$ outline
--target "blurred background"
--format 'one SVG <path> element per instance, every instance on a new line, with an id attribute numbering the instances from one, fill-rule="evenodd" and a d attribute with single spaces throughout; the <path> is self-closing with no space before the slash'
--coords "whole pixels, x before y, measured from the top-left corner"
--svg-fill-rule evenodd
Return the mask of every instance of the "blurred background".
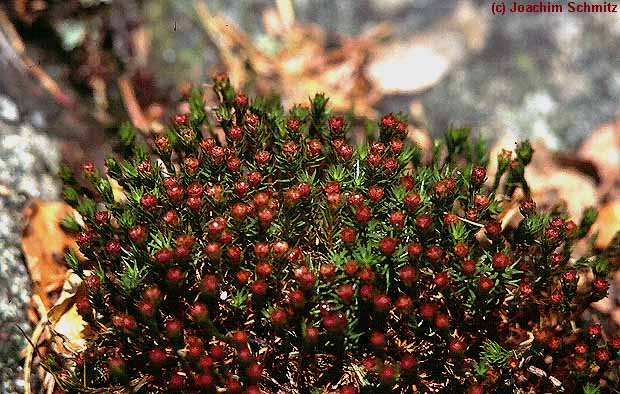
<path id="1" fill-rule="evenodd" d="M 317 91 L 327 93 L 335 110 L 360 119 L 392 111 L 408 114 L 412 125 L 411 138 L 424 146 L 450 126 L 467 126 L 497 147 L 513 148 L 515 140 L 531 138 L 537 152 L 528 175 L 537 198 L 552 205 L 561 197 L 572 215 L 578 216 L 582 208 L 591 204 L 600 208 L 598 247 L 604 247 L 620 224 L 620 14 L 537 14 L 492 16 L 489 0 L 249 0 L 245 1 L 223 0 L 4 0 L 0 7 L 0 393 L 23 392 L 27 387 L 22 367 L 27 347 L 26 337 L 58 298 L 65 278 L 62 249 L 72 243 L 55 224 L 67 210 L 59 201 L 60 186 L 54 177 L 61 159 L 75 166 L 89 157 L 100 163 L 113 149 L 118 122 L 129 120 L 146 135 L 162 131 L 173 113 L 184 110 L 183 99 L 191 86 L 208 84 L 213 73 L 227 71 L 234 85 L 250 94 L 279 93 L 286 106 L 304 102 Z M 620 321 L 615 292 L 600 308 Z M 59 250 L 48 250 L 55 241 Z"/>

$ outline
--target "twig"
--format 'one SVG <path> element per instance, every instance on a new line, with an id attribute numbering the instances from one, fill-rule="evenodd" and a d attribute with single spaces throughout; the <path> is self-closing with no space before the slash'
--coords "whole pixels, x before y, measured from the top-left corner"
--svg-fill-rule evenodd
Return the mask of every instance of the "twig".
<path id="1" fill-rule="evenodd" d="M 467 219 L 463 218 L 459 216 L 458 219 L 459 219 L 464 222 L 474 225 L 478 227 L 482 228 L 486 227 L 483 224 L 471 221 Z"/>
<path id="2" fill-rule="evenodd" d="M 30 381 L 33 357 L 35 349 L 40 358 L 41 356 L 38 350 L 38 342 L 43 331 L 48 322 L 47 311 L 39 295 L 33 295 L 33 300 L 38 313 L 40 314 L 40 320 L 32 334 L 32 338 L 26 337 L 31 346 L 27 348 L 24 364 L 24 390 L 25 394 L 31 394 L 31 381 Z M 26 334 L 18 327 L 22 333 Z"/>
<path id="3" fill-rule="evenodd" d="M 120 93 L 123 99 L 127 111 L 133 125 L 141 131 L 146 133 L 148 130 L 148 122 L 144 116 L 136 97 L 134 90 L 128 78 L 122 75 L 117 81 Z"/>

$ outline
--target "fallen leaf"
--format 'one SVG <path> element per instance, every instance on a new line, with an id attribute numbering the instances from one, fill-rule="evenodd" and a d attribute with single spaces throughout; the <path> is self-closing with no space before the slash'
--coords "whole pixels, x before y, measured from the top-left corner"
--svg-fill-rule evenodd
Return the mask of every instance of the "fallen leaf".
<path id="1" fill-rule="evenodd" d="M 47 202 L 39 200 L 33 200 L 24 211 L 26 225 L 22 234 L 22 248 L 33 286 L 33 294 L 39 295 L 46 308 L 51 307 L 55 302 L 66 278 L 66 268 L 64 260 L 66 248 L 73 248 L 77 253 L 78 249 L 73 238 L 61 228 L 60 221 L 75 211 L 63 202 Z"/>
<path id="2" fill-rule="evenodd" d="M 620 122 L 604 124 L 597 129 L 587 138 L 579 149 L 577 153 L 578 158 L 592 162 L 597 169 L 601 182 L 599 189 L 599 193 L 601 198 L 606 194 L 613 189 L 616 182 L 620 182 Z"/>
<path id="3" fill-rule="evenodd" d="M 617 232 L 620 231 L 620 199 L 606 204 L 599 208 L 597 221 L 595 223 L 592 227 L 592 233 L 597 232 L 599 233 L 594 246 L 600 249 L 605 249 L 610 243 Z"/>

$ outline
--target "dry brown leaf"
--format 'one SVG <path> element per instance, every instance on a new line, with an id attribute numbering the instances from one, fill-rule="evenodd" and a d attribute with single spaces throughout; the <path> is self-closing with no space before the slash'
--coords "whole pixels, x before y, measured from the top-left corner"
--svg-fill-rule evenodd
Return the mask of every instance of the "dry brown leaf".
<path id="1" fill-rule="evenodd" d="M 60 221 L 75 211 L 64 202 L 47 202 L 34 199 L 24 211 L 27 223 L 22 235 L 22 248 L 33 285 L 33 294 L 39 295 L 46 308 L 51 307 L 55 302 L 59 291 L 62 287 L 66 277 L 66 266 L 63 258 L 67 248 L 72 248 L 77 251 L 77 247 L 74 240 L 60 227 Z"/>
<path id="2" fill-rule="evenodd" d="M 594 131 L 584 142 L 578 151 L 577 157 L 583 160 L 587 160 L 595 164 L 602 182 L 599 189 L 601 197 L 613 188 L 614 184 L 620 181 L 620 122 L 604 124 Z"/>
<path id="3" fill-rule="evenodd" d="M 597 221 L 595 223 L 592 228 L 592 232 L 598 232 L 598 237 L 595 243 L 595 247 L 603 249 L 607 247 L 617 232 L 620 231 L 620 199 L 606 204 L 599 209 Z"/>

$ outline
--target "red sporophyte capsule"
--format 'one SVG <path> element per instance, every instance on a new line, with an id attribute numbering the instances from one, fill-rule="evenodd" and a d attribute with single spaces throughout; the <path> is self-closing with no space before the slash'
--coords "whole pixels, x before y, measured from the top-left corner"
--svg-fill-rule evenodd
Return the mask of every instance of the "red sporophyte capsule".
<path id="1" fill-rule="evenodd" d="M 268 255 L 270 251 L 270 247 L 269 244 L 262 242 L 257 242 L 254 246 L 254 252 L 257 258 L 260 259 L 265 259 Z"/>
<path id="2" fill-rule="evenodd" d="M 417 278 L 417 272 L 415 268 L 409 265 L 407 265 L 402 267 L 399 271 L 399 275 L 400 279 L 405 285 L 409 286 L 413 284 Z"/>
<path id="3" fill-rule="evenodd" d="M 526 297 L 530 296 L 533 292 L 533 288 L 532 287 L 529 283 L 523 282 L 519 285 L 519 287 L 520 293 L 525 297 Z"/>
<path id="4" fill-rule="evenodd" d="M 443 255 L 443 250 L 440 246 L 433 245 L 428 248 L 426 252 L 426 257 L 430 260 L 434 262 L 437 262 L 442 259 Z"/>
<path id="5" fill-rule="evenodd" d="M 178 374 L 174 373 L 170 377 L 168 381 L 168 387 L 172 389 L 178 389 L 182 388 L 185 384 L 185 377 L 182 376 Z"/>
<path id="6" fill-rule="evenodd" d="M 175 114 L 173 117 L 173 123 L 178 126 L 185 125 L 187 125 L 189 121 L 189 116 L 186 114 Z"/>
<path id="7" fill-rule="evenodd" d="M 449 282 L 449 276 L 447 272 L 440 272 L 435 275 L 433 279 L 434 284 L 439 288 L 443 288 L 447 286 Z"/>
<path id="8" fill-rule="evenodd" d="M 333 117 L 328 120 L 328 124 L 332 135 L 337 135 L 341 133 L 343 129 L 344 125 L 344 118 L 340 116 L 336 116 L 338 117 Z"/>
<path id="9" fill-rule="evenodd" d="M 416 225 L 419 229 L 424 230 L 426 230 L 430 228 L 432 223 L 432 219 L 430 215 L 428 214 L 421 214 L 416 217 Z"/>
<path id="10" fill-rule="evenodd" d="M 186 170 L 188 174 L 195 174 L 195 173 L 198 168 L 200 164 L 200 161 L 196 158 L 192 156 L 188 156 L 190 157 L 185 158 L 184 163 L 185 170 Z"/>
<path id="11" fill-rule="evenodd" d="M 407 249 L 410 260 L 422 254 L 423 249 L 422 245 L 419 243 L 413 243 L 409 244 Z"/>
<path id="12" fill-rule="evenodd" d="M 92 274 L 88 276 L 87 276 L 85 280 L 86 286 L 90 289 L 95 289 L 99 288 L 100 284 L 100 280 L 99 279 L 96 275 Z"/>
<path id="13" fill-rule="evenodd" d="M 78 312 L 79 313 L 83 315 L 90 311 L 91 307 L 91 303 L 87 297 L 83 296 L 84 297 L 78 297 L 75 302 L 76 308 Z"/>
<path id="14" fill-rule="evenodd" d="M 379 248 L 383 254 L 388 255 L 392 255 L 395 251 L 396 247 L 398 244 L 398 240 L 394 238 L 390 237 L 384 237 L 379 243 Z"/>
<path id="15" fill-rule="evenodd" d="M 265 278 L 270 275 L 272 271 L 272 267 L 270 263 L 266 262 L 261 262 L 256 264 L 256 271 L 258 276 L 262 278 Z"/>
<path id="16" fill-rule="evenodd" d="M 550 220 L 550 225 L 553 227 L 557 229 L 563 229 L 565 225 L 565 224 L 564 220 L 559 217 L 555 217 Z"/>
<path id="17" fill-rule="evenodd" d="M 195 376 L 195 384 L 199 387 L 205 388 L 214 386 L 214 379 L 212 375 L 203 373 Z"/>
<path id="18" fill-rule="evenodd" d="M 248 378 L 253 381 L 258 381 L 260 378 L 262 374 L 262 368 L 259 364 L 255 363 L 251 363 L 248 367 L 246 371 Z"/>
<path id="19" fill-rule="evenodd" d="M 398 154 L 402 151 L 404 144 L 402 139 L 400 138 L 395 137 L 390 140 L 389 144 L 390 148 L 394 154 Z"/>
<path id="20" fill-rule="evenodd" d="M 391 113 L 384 115 L 381 120 L 381 123 L 384 128 L 390 128 L 395 127 L 398 123 L 399 122 L 397 118 Z"/>
<path id="21" fill-rule="evenodd" d="M 99 224 L 105 224 L 109 222 L 109 220 L 110 216 L 108 211 L 97 211 L 95 215 L 95 221 Z"/>
<path id="22" fill-rule="evenodd" d="M 370 282 L 374 281 L 375 275 L 374 270 L 373 272 L 372 268 L 367 267 L 363 267 L 359 272 L 358 276 L 361 281 L 369 283 Z"/>
<path id="23" fill-rule="evenodd" d="M 345 243 L 352 243 L 355 241 L 356 237 L 356 232 L 354 228 L 350 227 L 346 227 L 341 230 L 341 240 Z"/>
<path id="24" fill-rule="evenodd" d="M 172 319 L 165 322 L 164 327 L 168 336 L 172 338 L 175 338 L 180 336 L 182 329 L 182 324 L 180 320 L 176 319 Z"/>
<path id="25" fill-rule="evenodd" d="M 217 164 L 222 163 L 223 160 L 226 154 L 225 149 L 219 146 L 215 146 L 213 147 L 212 147 L 209 153 L 209 156 L 213 162 Z"/>
<path id="26" fill-rule="evenodd" d="M 248 113 L 247 115 L 246 113 L 245 121 L 244 119 L 245 124 L 251 127 L 255 127 L 259 124 L 260 120 L 258 116 L 256 114 L 252 113 Z"/>
<path id="27" fill-rule="evenodd" d="M 498 252 L 493 255 L 492 262 L 494 268 L 498 270 L 502 270 L 509 266 L 511 262 L 508 256 L 502 252 Z"/>
<path id="28" fill-rule="evenodd" d="M 80 245 L 84 245 L 88 244 L 92 240 L 92 236 L 90 233 L 82 231 L 83 232 L 78 233 L 76 240 L 76 242 Z"/>
<path id="29" fill-rule="evenodd" d="M 240 271 L 236 273 L 236 278 L 241 284 L 247 283 L 252 274 L 248 271 Z"/>
<path id="30" fill-rule="evenodd" d="M 454 247 L 454 253 L 459 257 L 465 257 L 468 255 L 469 251 L 468 245 L 462 242 L 458 242 Z"/>
<path id="31" fill-rule="evenodd" d="M 270 225 L 274 218 L 274 212 L 271 210 L 266 208 L 259 211 L 258 216 L 259 221 L 261 225 L 266 226 Z"/>
<path id="32" fill-rule="evenodd" d="M 410 191 L 414 188 L 415 184 L 414 178 L 412 176 L 408 175 L 404 175 L 400 178 L 399 183 L 399 185 L 404 186 L 406 191 Z"/>
<path id="33" fill-rule="evenodd" d="M 345 161 L 349 160 L 352 157 L 353 153 L 353 147 L 348 144 L 344 144 L 338 148 L 338 152 L 341 158 Z"/>
<path id="34" fill-rule="evenodd" d="M 466 218 L 471 221 L 475 221 L 477 219 L 478 215 L 478 211 L 476 209 L 470 208 L 472 209 L 468 209 L 465 214 Z"/>
<path id="35" fill-rule="evenodd" d="M 501 223 L 498 222 L 494 220 L 491 220 L 486 223 L 485 228 L 487 234 L 493 236 L 497 236 L 501 233 L 502 229 L 501 227 Z"/>
<path id="36" fill-rule="evenodd" d="M 299 147 L 294 141 L 286 141 L 282 146 L 282 152 L 286 154 L 287 155 L 291 156 L 297 152 Z"/>
<path id="37" fill-rule="evenodd" d="M 344 284 L 340 286 L 339 286 L 337 290 L 337 295 L 341 298 L 342 302 L 346 304 L 350 304 L 353 298 L 355 291 L 352 285 L 350 284 Z"/>
<path id="38" fill-rule="evenodd" d="M 263 296 L 266 294 L 267 290 L 267 284 L 262 280 L 256 280 L 250 285 L 250 289 L 253 294 L 257 296 Z"/>
<path id="39" fill-rule="evenodd" d="M 184 280 L 184 273 L 182 269 L 178 267 L 172 267 L 167 271 L 166 276 L 167 281 L 174 284 L 178 284 Z"/>
<path id="40" fill-rule="evenodd" d="M 421 200 L 420 196 L 416 193 L 411 192 L 407 194 L 406 193 L 404 200 L 405 204 L 407 208 L 410 212 L 415 210 L 418 206 L 420 204 Z"/>
<path id="41" fill-rule="evenodd" d="M 106 252 L 111 255 L 117 255 L 121 250 L 121 246 L 119 242 L 112 240 L 110 240 L 106 243 L 105 248 Z"/>
<path id="42" fill-rule="evenodd" d="M 163 221 L 167 224 L 173 226 L 178 225 L 180 221 L 179 217 L 174 209 L 173 209 L 164 213 L 162 217 Z"/>
<path id="43" fill-rule="evenodd" d="M 272 311 L 270 315 L 270 319 L 273 325 L 278 326 L 282 326 L 286 324 L 287 318 L 287 314 L 285 310 L 281 308 L 277 308 Z"/>
<path id="44" fill-rule="evenodd" d="M 216 142 L 215 139 L 210 137 L 205 139 L 201 140 L 199 144 L 200 147 L 205 153 L 210 154 L 211 150 L 216 146 Z"/>
<path id="45" fill-rule="evenodd" d="M 371 168 L 375 168 L 379 166 L 382 162 L 382 158 L 380 154 L 378 153 L 373 152 L 369 153 L 367 157 L 367 161 L 369 165 Z"/>
<path id="46" fill-rule="evenodd" d="M 316 139 L 311 139 L 313 140 L 308 141 L 308 149 L 311 156 L 316 156 L 320 154 L 322 150 L 322 144 L 320 140 Z"/>
<path id="47" fill-rule="evenodd" d="M 357 394 L 357 391 L 354 386 L 348 385 L 346 386 L 342 386 L 340 389 L 339 394 Z"/>
<path id="48" fill-rule="evenodd" d="M 390 365 L 384 365 L 382 369 L 380 370 L 379 374 L 379 378 L 382 384 L 387 385 L 391 385 L 396 379 L 396 368 Z"/>
<path id="49" fill-rule="evenodd" d="M 382 143 L 378 141 L 373 141 L 370 146 L 371 152 L 380 154 L 384 152 L 385 148 L 385 145 Z"/>
<path id="50" fill-rule="evenodd" d="M 299 290 L 293 290 L 295 291 L 290 292 L 288 296 L 289 303 L 294 307 L 297 308 L 302 308 L 305 303 L 305 297 L 303 292 Z"/>
<path id="51" fill-rule="evenodd" d="M 489 200 L 487 196 L 479 194 L 476 194 L 474 197 L 474 203 L 478 208 L 482 208 L 487 206 L 489 202 Z"/>
<path id="52" fill-rule="evenodd" d="M 369 301 L 373 296 L 374 292 L 374 287 L 370 284 L 366 283 L 361 286 L 359 292 L 360 297 L 365 301 Z"/>
<path id="53" fill-rule="evenodd" d="M 228 130 L 227 135 L 230 140 L 234 142 L 239 141 L 243 138 L 243 130 L 241 127 L 237 126 L 233 126 Z"/>
<path id="54" fill-rule="evenodd" d="M 265 151 L 259 151 L 255 154 L 254 158 L 258 166 L 261 167 L 265 166 L 270 160 L 271 156 L 269 152 Z"/>
<path id="55" fill-rule="evenodd" d="M 159 288 L 154 285 L 144 290 L 144 298 L 151 301 L 151 302 L 158 303 L 161 298 L 161 292 Z"/>
<path id="56" fill-rule="evenodd" d="M 430 319 L 434 317 L 437 311 L 437 307 L 435 304 L 429 303 L 424 303 L 420 305 L 419 310 L 420 315 L 425 319 Z"/>
<path id="57" fill-rule="evenodd" d="M 231 157 L 227 159 L 226 163 L 227 169 L 231 171 L 232 172 L 237 172 L 241 167 L 241 160 L 237 157 Z"/>
<path id="58" fill-rule="evenodd" d="M 612 336 L 609 342 L 609 343 L 612 348 L 617 350 L 620 349 L 620 337 L 619 335 L 615 335 L 613 336 Z"/>
<path id="59" fill-rule="evenodd" d="M 376 359 L 373 357 L 369 357 L 363 360 L 363 362 L 364 368 L 370 371 L 375 369 L 377 365 Z"/>
<path id="60" fill-rule="evenodd" d="M 215 242 L 210 242 L 205 245 L 205 254 L 212 260 L 218 260 L 221 254 L 221 246 L 219 243 Z"/>
<path id="61" fill-rule="evenodd" d="M 350 261 L 346 263 L 345 262 L 344 269 L 345 273 L 349 276 L 352 277 L 356 274 L 358 267 L 357 263 L 354 261 Z"/>
<path id="62" fill-rule="evenodd" d="M 348 203 L 352 206 L 357 207 L 361 206 L 364 202 L 365 199 L 361 193 L 357 192 L 353 192 L 347 199 Z"/>
<path id="63" fill-rule="evenodd" d="M 152 364 L 159 365 L 163 364 L 166 360 L 166 356 L 165 351 L 159 348 L 156 348 L 151 350 L 148 354 L 149 360 Z"/>
<path id="64" fill-rule="evenodd" d="M 549 301 L 553 304 L 560 304 L 563 300 L 564 296 L 563 293 L 559 290 L 555 290 L 550 294 L 549 299 Z"/>
<path id="65" fill-rule="evenodd" d="M 298 131 L 298 130 L 302 123 L 301 124 L 301 120 L 295 117 L 290 117 L 287 122 L 287 126 L 290 131 L 294 132 Z"/>
<path id="66" fill-rule="evenodd" d="M 87 175 L 91 175 L 95 173 L 96 169 L 94 163 L 92 162 L 86 162 L 82 164 L 82 169 L 83 173 Z"/>
<path id="67" fill-rule="evenodd" d="M 384 294 L 379 294 L 373 297 L 373 305 L 375 310 L 379 312 L 385 312 L 389 310 L 391 302 L 390 297 Z"/>
<path id="68" fill-rule="evenodd" d="M 398 168 L 398 162 L 396 159 L 392 158 L 386 158 L 383 163 L 384 170 L 389 174 L 393 174 Z"/>
<path id="69" fill-rule="evenodd" d="M 368 196 L 372 201 L 377 202 L 382 198 L 384 194 L 384 188 L 380 186 L 374 185 L 369 187 L 368 192 Z"/>
<path id="70" fill-rule="evenodd" d="M 479 166 L 472 168 L 472 181 L 477 184 L 480 184 L 484 182 L 486 178 L 486 173 L 487 173 L 485 168 L 480 166 Z"/>
<path id="71" fill-rule="evenodd" d="M 481 292 L 483 293 L 487 293 L 493 288 L 494 284 L 493 280 L 487 277 L 481 277 L 479 281 L 478 287 Z"/>
<path id="72" fill-rule="evenodd" d="M 449 349 L 451 353 L 458 354 L 462 354 L 465 350 L 466 347 L 464 342 L 459 340 L 453 339 L 451 339 L 449 345 Z"/>
<path id="73" fill-rule="evenodd" d="M 166 136 L 159 136 L 155 138 L 155 145 L 158 150 L 164 152 L 169 150 L 170 148 L 170 142 L 168 137 Z"/>
<path id="74" fill-rule="evenodd" d="M 448 226 L 457 224 L 459 219 L 457 215 L 450 213 L 446 213 L 443 218 L 444 225 Z"/>
<path id="75" fill-rule="evenodd" d="M 328 282 L 332 280 L 335 276 L 335 265 L 330 263 L 322 263 L 320 267 L 319 271 L 323 279 Z"/>
<path id="76" fill-rule="evenodd" d="M 246 95 L 242 94 L 239 94 L 235 96 L 234 100 L 235 106 L 239 107 L 240 108 L 247 106 L 248 102 L 248 98 Z"/>
<path id="77" fill-rule="evenodd" d="M 468 389 L 467 394 L 484 394 L 484 389 L 482 385 L 478 384 L 472 384 Z"/>
<path id="78" fill-rule="evenodd" d="M 562 340 L 560 337 L 554 336 L 548 340 L 547 345 L 550 350 L 556 350 L 560 348 L 562 344 Z"/>
<path id="79" fill-rule="evenodd" d="M 589 326 L 588 324 L 587 331 L 588 335 L 595 337 L 597 337 L 601 335 L 602 331 L 601 325 L 599 324 L 590 324 Z"/>
<path id="80" fill-rule="evenodd" d="M 250 185 L 250 186 L 255 187 L 259 185 L 262 179 L 262 174 L 257 171 L 253 171 L 247 174 L 247 180 Z"/>
<path id="81" fill-rule="evenodd" d="M 141 243 L 142 242 L 146 239 L 147 231 L 145 227 L 141 225 L 138 225 L 128 230 L 128 235 L 131 240 L 137 243 Z"/>
<path id="82" fill-rule="evenodd" d="M 240 263 L 242 255 L 242 250 L 240 246 L 234 245 L 233 246 L 229 246 L 226 251 L 226 255 L 232 263 L 236 264 L 235 265 Z"/>
<path id="83" fill-rule="evenodd" d="M 184 194 L 184 192 L 183 188 L 177 185 L 175 185 L 171 187 L 167 189 L 166 188 L 166 193 L 169 199 L 174 202 L 181 200 Z"/>
<path id="84" fill-rule="evenodd" d="M 445 314 L 438 314 L 435 316 L 434 323 L 435 327 L 440 330 L 444 330 L 448 328 L 450 324 L 450 320 L 448 316 Z"/>
<path id="85" fill-rule="evenodd" d="M 306 327 L 304 338 L 308 343 L 313 344 L 317 342 L 320 334 L 319 335 L 319 330 L 315 327 L 311 326 L 307 326 L 309 327 Z"/>
<path id="86" fill-rule="evenodd" d="M 583 354 L 587 353 L 589 349 L 587 344 L 583 342 L 578 342 L 580 343 L 575 344 L 574 349 L 576 354 Z"/>
<path id="87" fill-rule="evenodd" d="M 582 371 L 586 369 L 588 365 L 587 361 L 583 358 L 581 357 L 575 357 L 572 363 L 573 368 L 578 371 Z"/>
<path id="88" fill-rule="evenodd" d="M 204 303 L 200 302 L 197 302 L 190 306 L 189 311 L 192 316 L 198 321 L 204 321 L 207 319 L 208 315 L 208 311 L 207 307 Z"/>
<path id="89" fill-rule="evenodd" d="M 370 335 L 369 341 L 372 346 L 379 349 L 384 347 L 386 342 L 385 335 L 382 333 L 377 331 L 373 331 Z"/>
<path id="90" fill-rule="evenodd" d="M 143 300 L 138 303 L 137 307 L 140 314 L 145 317 L 151 317 L 154 315 L 155 309 L 154 305 L 150 302 L 145 300 Z"/>
<path id="91" fill-rule="evenodd" d="M 602 347 L 595 350 L 594 355 L 597 361 L 600 362 L 604 363 L 610 360 L 611 356 L 611 352 L 606 348 Z"/>
<path id="92" fill-rule="evenodd" d="M 160 264 L 167 264 L 172 260 L 173 254 L 171 250 L 167 248 L 164 247 L 156 252 L 154 256 L 156 261 Z"/>
<path id="93" fill-rule="evenodd" d="M 157 207 L 157 199 L 154 195 L 150 194 L 146 194 L 141 197 L 140 204 L 147 210 L 151 210 Z"/>
<path id="94" fill-rule="evenodd" d="M 552 253 L 550 256 L 550 262 L 552 266 L 557 266 L 562 263 L 565 261 L 563 260 L 565 260 L 563 255 L 559 253 Z"/>
<path id="95" fill-rule="evenodd" d="M 371 218 L 372 214 L 370 209 L 365 206 L 361 206 L 357 208 L 355 215 L 356 221 L 361 224 L 368 222 Z"/>
<path id="96" fill-rule="evenodd" d="M 603 278 L 598 277 L 600 278 L 595 278 L 592 283 L 592 287 L 594 292 L 602 294 L 606 294 L 609 288 L 609 283 Z"/>
<path id="97" fill-rule="evenodd" d="M 201 281 L 201 290 L 206 294 L 213 295 L 217 292 L 219 285 L 219 281 L 216 275 L 206 275 Z"/>
<path id="98" fill-rule="evenodd" d="M 559 230 L 555 227 L 551 226 L 547 226 L 544 231 L 546 239 L 550 241 L 556 241 L 560 234 Z"/>
<path id="99" fill-rule="evenodd" d="M 397 309 L 403 312 L 408 312 L 412 307 L 413 302 L 411 297 L 407 295 L 401 295 L 396 299 L 395 304 L 394 304 Z"/>
<path id="100" fill-rule="evenodd" d="M 394 211 L 396 212 L 392 212 L 389 216 L 389 220 L 391 224 L 395 227 L 399 229 L 401 229 L 404 227 L 405 215 L 402 211 Z"/>
<path id="101" fill-rule="evenodd" d="M 402 371 L 406 372 L 410 371 L 416 367 L 418 362 L 417 361 L 416 357 L 410 354 L 405 354 L 401 357 L 400 362 L 400 367 Z"/>
<path id="102" fill-rule="evenodd" d="M 476 262 L 472 260 L 466 260 L 462 262 L 461 268 L 464 274 L 466 275 L 470 275 L 474 273 L 476 269 Z"/>

